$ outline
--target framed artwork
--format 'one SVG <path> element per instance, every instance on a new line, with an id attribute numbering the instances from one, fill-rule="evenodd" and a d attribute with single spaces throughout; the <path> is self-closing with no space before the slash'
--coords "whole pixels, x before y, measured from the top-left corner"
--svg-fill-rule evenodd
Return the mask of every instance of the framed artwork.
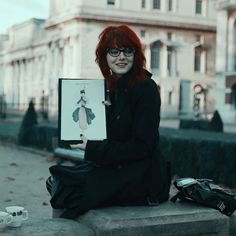
<path id="1" fill-rule="evenodd" d="M 106 120 L 105 107 L 102 103 L 105 99 L 105 84 L 103 79 L 73 79 L 59 78 L 59 112 L 58 116 L 59 138 L 59 145 L 64 146 L 73 143 L 80 143 L 81 141 L 80 135 L 83 134 L 87 139 L 94 140 L 101 140 L 106 139 Z"/>

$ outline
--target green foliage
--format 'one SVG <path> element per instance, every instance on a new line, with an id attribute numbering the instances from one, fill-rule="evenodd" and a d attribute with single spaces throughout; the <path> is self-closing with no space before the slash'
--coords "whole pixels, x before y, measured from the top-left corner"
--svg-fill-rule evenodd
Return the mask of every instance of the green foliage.
<path id="1" fill-rule="evenodd" d="M 216 183 L 231 187 L 236 187 L 236 135 L 234 134 L 216 134 L 212 132 L 200 131 L 193 131 L 173 130 L 171 132 L 162 128 L 160 131 L 160 137 L 161 153 L 164 159 L 171 161 L 172 174 L 181 177 L 208 178 L 213 179 Z"/>

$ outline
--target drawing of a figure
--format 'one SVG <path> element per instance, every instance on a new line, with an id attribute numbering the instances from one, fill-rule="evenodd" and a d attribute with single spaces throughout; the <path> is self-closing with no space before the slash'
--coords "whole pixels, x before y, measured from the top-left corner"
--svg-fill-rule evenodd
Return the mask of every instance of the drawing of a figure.
<path id="1" fill-rule="evenodd" d="M 79 100 L 78 100 L 76 104 L 80 105 L 80 106 L 76 108 L 72 115 L 74 122 L 78 122 L 80 129 L 83 131 L 87 129 L 87 125 L 90 125 L 92 121 L 95 117 L 95 115 L 92 111 L 91 108 L 86 107 L 88 100 L 86 96 L 85 95 L 85 91 L 84 89 L 80 91 L 80 96 L 81 96 Z"/>

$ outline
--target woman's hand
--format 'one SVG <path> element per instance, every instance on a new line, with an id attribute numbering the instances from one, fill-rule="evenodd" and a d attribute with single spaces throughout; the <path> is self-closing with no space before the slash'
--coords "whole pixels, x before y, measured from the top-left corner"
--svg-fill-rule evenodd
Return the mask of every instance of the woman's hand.
<path id="1" fill-rule="evenodd" d="M 102 104 L 106 106 L 110 106 L 111 104 L 111 102 L 107 100 L 103 101 L 102 100 Z"/>
<path id="2" fill-rule="evenodd" d="M 83 143 L 75 144 L 71 144 L 70 147 L 73 148 L 78 148 L 84 150 L 86 149 L 87 141 L 86 137 L 85 136 L 81 134 L 80 136 L 82 141 L 83 141 Z"/>

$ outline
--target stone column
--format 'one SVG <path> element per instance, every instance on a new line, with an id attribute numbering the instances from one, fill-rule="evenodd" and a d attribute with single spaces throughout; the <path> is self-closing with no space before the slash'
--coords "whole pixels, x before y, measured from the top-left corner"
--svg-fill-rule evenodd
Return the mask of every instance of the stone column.
<path id="1" fill-rule="evenodd" d="M 59 49 L 58 62 L 59 67 L 58 70 L 58 75 L 60 78 L 63 77 L 63 72 L 64 60 L 63 55 L 64 47 L 63 49 L 64 45 L 64 40 L 62 39 L 60 39 L 58 45 Z"/>
<path id="2" fill-rule="evenodd" d="M 147 70 L 150 70 L 151 68 L 151 51 L 150 44 L 147 44 L 145 48 L 145 52 L 146 62 L 146 66 Z"/>
<path id="3" fill-rule="evenodd" d="M 19 109 L 23 109 L 24 108 L 24 104 L 26 92 L 24 88 L 26 83 L 25 68 L 25 60 L 22 60 L 20 63 L 20 69 L 19 86 L 19 95 L 18 93 L 19 99 Z"/>
<path id="4" fill-rule="evenodd" d="M 3 67 L 4 69 L 4 64 L 1 64 L 0 67 L 0 76 L 1 74 L 0 79 L 0 97 L 4 92 L 4 71 Z"/>
<path id="5" fill-rule="evenodd" d="M 49 43 L 48 46 L 45 61 L 46 59 L 45 66 L 45 94 L 49 94 L 50 92 L 51 79 L 52 69 L 53 69 L 52 66 L 52 48 L 51 50 L 52 43 Z"/>
<path id="6" fill-rule="evenodd" d="M 76 35 L 74 38 L 74 73 L 75 77 L 79 77 L 80 75 L 79 56 L 80 58 L 80 46 L 79 35 Z"/>
<path id="7" fill-rule="evenodd" d="M 13 88 L 13 62 L 9 62 L 8 64 L 7 62 L 6 71 L 6 75 L 5 79 L 6 83 L 6 100 L 8 104 L 9 105 L 7 106 L 12 108 L 14 99 L 13 98 L 13 93 L 14 95 Z"/>
<path id="8" fill-rule="evenodd" d="M 228 15 L 227 10 L 223 9 L 219 9 L 217 13 L 217 24 L 216 45 L 216 94 L 217 92 L 216 101 L 216 109 L 218 109 L 222 116 L 224 112 L 225 114 L 225 72 L 227 68 L 227 47 Z"/>
<path id="9" fill-rule="evenodd" d="M 167 49 L 167 45 L 163 44 L 161 52 L 162 52 L 161 55 L 161 60 L 160 71 L 160 75 L 164 77 L 167 77 L 167 52 L 168 54 Z"/>
<path id="10" fill-rule="evenodd" d="M 13 75 L 13 98 L 14 108 L 18 108 L 19 104 L 19 86 L 20 70 L 20 62 L 18 61 L 17 60 L 14 64 Z"/>
<path id="11" fill-rule="evenodd" d="M 151 10 L 152 8 L 152 4 L 153 0 L 146 0 L 146 8 L 147 10 Z"/>
<path id="12" fill-rule="evenodd" d="M 28 59 L 28 63 L 26 64 L 28 64 L 27 69 L 28 67 L 27 78 L 27 85 L 26 83 L 28 93 L 27 94 L 26 103 L 27 103 L 26 105 L 27 107 L 29 102 L 33 96 L 33 92 L 32 89 L 34 85 L 33 76 L 33 58 L 29 58 L 31 59 Z"/>
<path id="13" fill-rule="evenodd" d="M 217 32 L 216 37 L 217 35 L 216 41 L 217 47 L 216 56 L 216 68 L 217 72 L 222 72 L 226 71 L 226 65 L 227 51 L 226 53 L 227 45 L 227 33 L 228 27 L 227 22 L 228 24 L 227 17 L 227 11 L 222 9 L 217 14 Z"/>
<path id="14" fill-rule="evenodd" d="M 63 61 L 64 61 L 63 68 L 63 76 L 68 76 L 68 71 L 69 55 L 69 46 L 67 40 L 65 40 L 64 48 Z"/>
<path id="15" fill-rule="evenodd" d="M 230 71 L 234 71 L 235 69 L 236 60 L 235 62 L 236 47 L 235 43 L 236 39 L 236 29 L 235 25 L 236 19 L 236 12 L 235 14 L 231 16 L 228 22 L 228 40 L 227 47 L 228 61 L 227 70 Z"/>

